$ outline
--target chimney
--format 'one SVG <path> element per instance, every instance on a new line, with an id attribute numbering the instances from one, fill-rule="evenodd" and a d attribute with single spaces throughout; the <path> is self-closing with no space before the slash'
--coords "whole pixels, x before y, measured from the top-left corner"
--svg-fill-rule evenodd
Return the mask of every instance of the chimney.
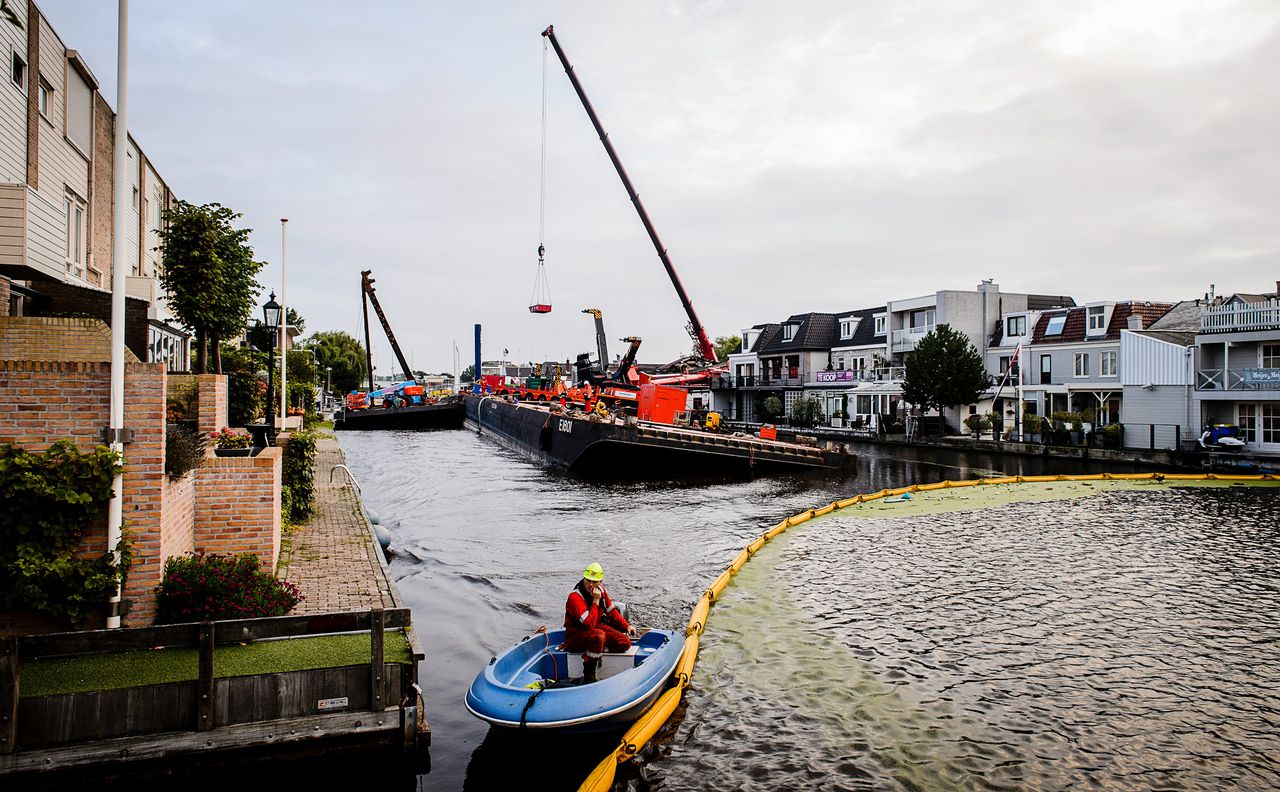
<path id="1" fill-rule="evenodd" d="M 1136 313 L 1131 313 L 1128 318 L 1127 323 L 1128 321 L 1127 329 L 1132 330 L 1143 330 L 1143 319 L 1141 315 Z"/>

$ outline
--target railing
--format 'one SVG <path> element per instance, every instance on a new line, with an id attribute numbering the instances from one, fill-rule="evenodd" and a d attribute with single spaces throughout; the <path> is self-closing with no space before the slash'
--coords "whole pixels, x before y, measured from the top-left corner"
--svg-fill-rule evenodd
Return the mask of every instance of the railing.
<path id="1" fill-rule="evenodd" d="M 1201 309 L 1200 324 L 1202 332 L 1224 332 L 1258 330 L 1280 328 L 1280 300 L 1271 300 L 1261 304 L 1231 304 Z"/>
<path id="2" fill-rule="evenodd" d="M 891 352 L 903 352 L 913 350 L 920 339 L 935 329 L 934 323 L 923 326 L 894 330 L 891 335 Z"/>
<path id="3" fill-rule="evenodd" d="M 1231 369 L 1216 368 L 1196 370 L 1196 390 L 1256 391 L 1280 389 L 1280 368 L 1253 368 Z"/>

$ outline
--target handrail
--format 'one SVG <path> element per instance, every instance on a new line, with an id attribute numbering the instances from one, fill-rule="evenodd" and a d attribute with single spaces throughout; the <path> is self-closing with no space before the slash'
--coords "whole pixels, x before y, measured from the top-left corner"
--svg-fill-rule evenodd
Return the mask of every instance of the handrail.
<path id="1" fill-rule="evenodd" d="M 359 484 L 354 475 L 344 463 L 332 466 L 329 478 L 329 483 L 332 485 L 334 474 L 339 468 L 346 472 L 351 482 L 355 487 L 357 491 L 357 494 L 362 496 L 362 492 Z"/>

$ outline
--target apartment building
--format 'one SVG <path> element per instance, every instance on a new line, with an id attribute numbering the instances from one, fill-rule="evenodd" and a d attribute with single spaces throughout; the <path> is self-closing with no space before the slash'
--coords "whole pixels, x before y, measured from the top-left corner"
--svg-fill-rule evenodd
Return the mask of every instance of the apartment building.
<path id="1" fill-rule="evenodd" d="M 0 56 L 8 73 L 0 88 L 0 315 L 83 312 L 109 321 L 114 212 L 114 113 L 99 92 L 99 81 L 78 51 L 67 47 L 33 1 L 6 2 L 8 14 L 0 15 Z M 168 361 L 173 368 L 186 368 L 186 335 L 172 325 L 157 280 L 162 263 L 156 250 L 163 212 L 176 198 L 132 136 L 126 158 L 131 198 L 126 224 L 126 273 L 130 320 L 143 315 L 145 327 L 127 329 L 128 345 L 139 359 Z"/>

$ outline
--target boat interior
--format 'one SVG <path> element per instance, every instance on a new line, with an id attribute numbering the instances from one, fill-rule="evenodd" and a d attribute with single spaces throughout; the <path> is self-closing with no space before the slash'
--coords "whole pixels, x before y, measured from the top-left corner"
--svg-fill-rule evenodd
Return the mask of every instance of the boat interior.
<path id="1" fill-rule="evenodd" d="M 563 631 L 550 633 L 552 642 L 550 648 L 537 649 L 536 644 L 543 643 L 538 635 L 530 639 L 535 645 L 532 653 L 512 653 L 498 662 L 494 670 L 500 682 L 509 686 L 522 688 L 541 680 L 552 679 L 562 681 L 580 678 L 583 673 L 583 661 L 581 653 L 569 653 L 562 649 Z M 597 679 L 602 680 L 639 666 L 670 640 L 669 634 L 663 631 L 652 630 L 635 640 L 625 652 L 605 652 L 597 672 Z"/>

